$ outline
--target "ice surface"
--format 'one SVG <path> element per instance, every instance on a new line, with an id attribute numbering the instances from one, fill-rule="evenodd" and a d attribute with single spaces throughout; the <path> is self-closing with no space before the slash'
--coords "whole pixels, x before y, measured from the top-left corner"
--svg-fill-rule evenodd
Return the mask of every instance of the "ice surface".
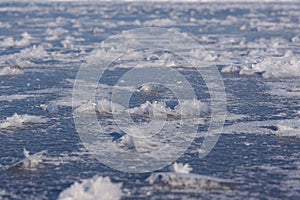
<path id="1" fill-rule="evenodd" d="M 0 168 L 4 169 L 14 161 L 18 160 L 15 153 L 17 144 L 35 144 L 34 149 L 42 149 L 48 145 L 50 154 L 41 163 L 46 166 L 42 172 L 17 175 L 4 171 L 1 175 L 0 199 L 57 199 L 57 190 L 67 187 L 66 184 L 102 172 L 122 181 L 127 193 L 127 198 L 144 199 L 191 199 L 245 199 L 274 198 L 274 190 L 279 199 L 299 198 L 299 157 L 298 150 L 300 110 L 298 104 L 300 95 L 299 70 L 299 3 L 248 3 L 224 2 L 220 4 L 158 3 L 122 3 L 78 2 L 74 4 L 56 3 L 55 4 L 30 2 L 22 3 L 8 1 L 1 4 L 0 40 L 1 112 L 3 121 L 0 122 L 2 154 Z M 136 175 L 125 174 L 121 176 L 105 167 L 86 150 L 76 149 L 76 144 L 81 144 L 71 119 L 72 87 L 78 69 L 92 50 L 102 41 L 108 37 L 126 30 L 147 26 L 170 27 L 196 39 L 209 54 L 191 49 L 190 55 L 204 61 L 214 62 L 223 74 L 228 100 L 228 115 L 223 134 L 208 159 L 195 159 L 196 152 L 205 133 L 200 132 L 195 139 L 190 135 L 198 128 L 202 130 L 207 127 L 195 121 L 194 117 L 210 114 L 208 99 L 198 99 L 208 104 L 203 106 L 198 100 L 181 101 L 176 107 L 169 107 L 160 99 L 155 102 L 154 96 L 165 95 L 164 91 L 144 85 L 139 88 L 128 86 L 112 86 L 115 79 L 132 68 L 146 68 L 152 65 L 173 68 L 186 75 L 196 91 L 202 93 L 198 80 L 189 77 L 191 66 L 184 63 L 179 63 L 170 52 L 150 53 L 133 53 L 129 56 L 125 55 L 109 68 L 109 74 L 116 74 L 109 83 L 98 84 L 96 101 L 88 102 L 80 108 L 83 113 L 96 112 L 99 122 L 105 131 L 103 135 L 113 148 L 104 149 L 108 152 L 115 148 L 136 153 L 149 154 L 167 144 L 175 148 L 167 148 L 164 154 L 173 153 L 181 146 L 169 138 L 176 134 L 178 140 L 192 139 L 193 143 L 181 159 L 193 166 L 193 173 L 211 174 L 222 177 L 236 177 L 244 182 L 234 190 L 211 191 L 211 188 L 223 189 L 235 185 L 212 177 L 202 177 L 196 174 L 170 173 L 153 174 L 151 184 L 146 183 L 144 178 L 138 179 Z M 123 132 L 113 123 L 118 122 L 118 116 L 130 111 L 140 126 L 145 124 L 139 120 L 151 121 L 148 117 L 160 119 L 170 115 L 169 124 L 156 137 L 148 139 L 133 137 L 142 131 L 128 126 Z M 111 105 L 111 93 L 112 89 L 124 90 L 145 97 L 145 101 L 139 102 L 129 109 Z M 27 108 L 34 108 L 43 103 L 43 108 L 57 115 L 51 115 L 38 109 L 32 109 L 29 115 L 43 119 L 40 113 L 51 119 L 41 126 L 33 127 L 27 125 L 41 122 L 19 113 L 28 113 Z M 91 186 L 85 187 L 79 182 L 77 189 L 68 190 L 70 195 L 79 193 L 78 198 L 90 191 Z M 97 62 L 106 52 L 102 50 L 91 56 L 87 62 Z M 177 162 L 176 172 L 187 172 L 188 167 Z M 129 47 L 137 43 L 131 35 L 124 43 Z M 29 126 L 23 129 L 12 129 L 19 134 L 10 134 L 9 128 Z M 116 140 L 110 141 L 114 132 L 121 133 Z M 260 142 L 265 142 L 272 145 L 258 147 Z M 86 132 L 93 131 L 93 126 L 86 126 Z M 73 102 L 78 109 L 83 102 Z M 19 114 L 9 118 L 15 111 Z M 61 108 L 58 113 L 55 104 Z M 191 124 L 196 124 L 194 129 L 190 128 Z M 142 191 L 145 184 L 148 191 Z M 42 192 L 44 198 L 38 198 Z M 53 108 L 50 102 L 54 102 Z"/>
<path id="2" fill-rule="evenodd" d="M 0 127 L 1 129 L 10 128 L 19 128 L 30 125 L 35 124 L 44 123 L 48 122 L 46 121 L 48 120 L 41 116 L 35 116 L 26 114 L 22 115 L 19 115 L 16 113 L 12 115 L 14 116 L 8 117 L 5 120 L 0 123 Z"/>
<path id="3" fill-rule="evenodd" d="M 5 101 L 10 102 L 16 100 L 23 100 L 27 98 L 36 96 L 38 95 L 33 95 L 17 94 L 13 94 L 11 95 L 1 95 L 0 97 L 0 101 Z"/>
<path id="4" fill-rule="evenodd" d="M 232 125 L 226 126 L 223 129 L 223 133 L 229 134 L 242 133 L 263 134 L 274 134 L 280 136 L 286 137 L 287 136 L 296 137 L 300 137 L 300 119 L 285 119 L 283 120 L 274 120 L 262 121 L 242 122 L 238 122 Z"/>
<path id="5" fill-rule="evenodd" d="M 68 188 L 62 192 L 60 194 L 58 198 L 60 200 L 83 200 L 81 199 L 88 200 L 117 200 L 121 199 L 122 195 L 122 188 L 121 190 L 122 184 L 120 183 L 112 183 L 109 177 L 106 177 L 96 176 L 90 179 L 85 179 L 79 182 L 76 182 Z"/>
<path id="6" fill-rule="evenodd" d="M 186 173 L 169 173 L 165 172 L 167 173 L 154 173 L 150 175 L 151 176 L 147 178 L 147 181 L 151 184 L 161 184 L 168 187 L 172 188 L 183 189 L 204 189 L 208 190 L 219 189 L 228 189 L 232 188 L 237 184 L 235 181 L 231 180 L 222 179 L 206 176 L 196 174 Z"/>

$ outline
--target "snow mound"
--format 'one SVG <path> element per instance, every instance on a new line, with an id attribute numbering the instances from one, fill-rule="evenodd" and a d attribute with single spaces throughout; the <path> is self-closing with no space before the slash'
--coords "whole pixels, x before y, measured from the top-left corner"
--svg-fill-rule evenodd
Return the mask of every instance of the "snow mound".
<path id="1" fill-rule="evenodd" d="M 68 188 L 62 192 L 60 194 L 58 198 L 60 200 L 83 200 L 81 199 L 88 200 L 117 200 L 121 199 L 122 193 L 122 189 L 121 191 L 122 184 L 120 183 L 112 183 L 109 177 L 99 177 L 95 176 L 94 178 L 82 180 L 81 182 L 76 182 Z"/>
<path id="2" fill-rule="evenodd" d="M 13 116 L 9 117 L 8 116 L 5 120 L 0 123 L 0 129 L 10 128 L 14 127 L 16 128 L 20 128 L 26 125 L 34 124 L 45 123 L 48 121 L 44 118 L 40 116 L 35 116 L 26 114 L 24 115 L 18 115 L 16 112 Z"/>
<path id="3" fill-rule="evenodd" d="M 293 51 L 287 51 L 282 54 L 284 55 L 269 55 L 259 56 L 256 54 L 264 54 L 266 53 L 254 50 L 249 53 L 250 58 L 246 58 L 244 62 L 241 66 L 235 65 L 224 66 L 221 70 L 222 73 L 238 73 L 241 75 L 251 76 L 252 75 L 258 75 L 262 77 L 267 79 L 274 78 L 283 78 L 300 77 L 300 61 L 298 57 L 294 55 Z"/>

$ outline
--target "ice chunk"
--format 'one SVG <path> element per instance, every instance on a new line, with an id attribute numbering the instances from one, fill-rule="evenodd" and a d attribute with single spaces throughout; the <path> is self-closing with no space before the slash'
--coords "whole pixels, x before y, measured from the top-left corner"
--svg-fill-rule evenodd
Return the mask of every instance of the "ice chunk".
<path id="1" fill-rule="evenodd" d="M 11 67 L 5 67 L 1 69 L 0 70 L 0 76 L 11 76 L 20 75 L 24 73 L 19 69 Z"/>
<path id="2" fill-rule="evenodd" d="M 60 194 L 58 198 L 60 200 L 83 200 L 81 199 L 88 200 L 117 200 L 121 199 L 122 195 L 122 189 L 121 191 L 122 184 L 120 183 L 112 183 L 109 177 L 100 177 L 96 176 L 90 179 L 86 179 L 79 182 L 76 182 L 68 188 L 62 192 Z"/>
<path id="3" fill-rule="evenodd" d="M 59 112 L 58 111 L 58 107 L 56 103 L 55 102 L 51 102 L 47 105 L 46 110 L 47 111 L 52 114 L 55 113 Z"/>
<path id="4" fill-rule="evenodd" d="M 116 103 L 111 102 L 106 99 L 102 99 L 97 102 L 97 111 L 100 113 L 106 114 L 104 113 L 113 114 L 117 114 L 121 113 L 125 111 L 125 108 L 123 106 Z"/>
<path id="5" fill-rule="evenodd" d="M 114 140 L 112 140 L 122 148 L 132 150 L 136 150 L 135 142 L 134 141 L 134 137 L 131 136 L 127 134 L 123 134 L 122 136 Z"/>
<path id="6" fill-rule="evenodd" d="M 192 172 L 192 168 L 188 165 L 190 164 L 184 164 L 175 162 L 172 167 L 173 167 L 173 171 L 176 173 L 190 173 L 191 170 Z"/>
<path id="7" fill-rule="evenodd" d="M 143 104 L 142 104 L 138 107 L 136 107 L 128 109 L 128 111 L 129 113 L 138 115 L 143 116 L 159 117 L 166 117 L 168 113 L 169 114 L 174 114 L 174 110 L 173 112 L 170 108 L 167 108 L 165 103 L 163 102 L 159 102 L 155 101 L 152 103 L 148 101 Z"/>
<path id="8" fill-rule="evenodd" d="M 205 115 L 203 114 L 208 114 L 211 112 L 209 106 L 203 102 L 200 102 L 202 101 L 195 99 L 191 99 L 193 100 L 185 100 L 179 104 L 175 107 L 176 112 L 182 116 L 189 117 L 199 117 Z"/>
<path id="9" fill-rule="evenodd" d="M 47 121 L 46 119 L 40 116 L 35 116 L 24 114 L 26 115 L 18 115 L 16 112 L 13 116 L 9 117 L 8 117 L 3 121 L 0 124 L 0 129 L 15 127 L 15 128 L 19 128 L 29 124 L 31 124 L 46 123 Z"/>
<path id="10" fill-rule="evenodd" d="M 23 152 L 23 153 L 25 157 L 26 158 L 14 164 L 7 169 L 10 170 L 37 170 L 38 167 L 43 160 L 47 151 L 45 150 L 39 152 L 31 155 L 29 154 L 29 150 L 28 152 L 24 147 Z"/>
<path id="11" fill-rule="evenodd" d="M 74 112 L 74 113 L 78 113 L 79 115 L 79 113 L 83 114 L 94 113 L 96 110 L 96 105 L 98 104 L 89 101 L 89 102 L 82 104 L 75 109 Z"/>

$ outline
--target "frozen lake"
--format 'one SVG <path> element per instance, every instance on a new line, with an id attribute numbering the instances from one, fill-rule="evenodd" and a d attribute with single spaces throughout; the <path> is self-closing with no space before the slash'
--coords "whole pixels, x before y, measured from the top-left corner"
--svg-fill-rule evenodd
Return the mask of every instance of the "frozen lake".
<path id="1" fill-rule="evenodd" d="M 300 3 L 295 2 L 281 3 L 191 3 L 99 2 L 0 2 L 0 199 L 90 199 L 288 199 L 300 199 L 300 17 Z M 214 64 L 223 81 L 226 95 L 226 119 L 216 144 L 205 157 L 199 159 L 210 121 L 215 115 L 209 86 L 196 68 L 191 66 L 179 56 L 167 51 L 150 51 L 142 49 L 122 56 L 112 62 L 94 87 L 96 97 L 90 101 L 82 102 L 72 99 L 73 89 L 78 71 L 85 63 L 92 64 L 102 59 L 105 52 L 95 53 L 94 49 L 110 36 L 129 30 L 144 27 L 159 27 L 182 33 L 196 41 L 208 54 L 204 55 L 190 51 L 200 60 Z M 160 169 L 143 173 L 129 173 L 141 168 L 127 168 L 126 160 L 134 157 L 115 156 L 118 151 L 131 155 L 149 156 L 148 165 L 156 165 L 152 160 L 162 163 Z M 99 132 L 92 122 L 81 127 L 75 125 L 74 119 L 78 114 L 85 119 L 95 116 L 103 129 L 95 142 L 100 153 L 89 152 L 82 141 L 94 139 L 84 136 Z M 157 74 L 169 81 L 168 83 L 131 85 L 125 76 L 134 68 L 139 77 L 133 75 L 128 78 L 147 80 L 152 66 L 165 66 Z M 131 122 L 154 130 L 162 120 L 167 125 L 152 137 L 156 140 L 135 137 L 142 132 L 127 125 Z M 168 87 L 182 89 L 186 80 L 195 93 L 195 98 L 182 100 Z M 119 98 L 112 99 L 112 92 L 117 86 L 122 95 L 130 95 L 127 108 Z M 129 47 L 138 43 L 133 36 L 123 42 Z M 123 169 L 106 164 L 117 158 L 113 163 L 120 163 Z M 178 165 L 173 162 L 189 165 L 192 170 Z M 169 161 L 164 155 L 175 155 Z M 158 123 L 147 127 L 151 120 Z M 85 132 L 83 136 L 78 133 L 79 128 Z M 164 69 L 173 69 L 168 74 Z M 163 152 L 155 154 L 157 148 Z M 180 134 L 174 140 L 174 134 Z M 177 79 L 184 76 L 184 81 Z M 74 182 L 81 183 L 75 187 Z"/>

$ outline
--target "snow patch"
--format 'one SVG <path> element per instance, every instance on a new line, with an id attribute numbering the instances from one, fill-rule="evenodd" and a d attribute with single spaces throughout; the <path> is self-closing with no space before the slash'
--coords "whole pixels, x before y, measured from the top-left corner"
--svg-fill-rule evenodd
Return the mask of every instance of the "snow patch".
<path id="1" fill-rule="evenodd" d="M 0 129 L 13 128 L 19 128 L 23 127 L 27 125 L 43 123 L 46 123 L 47 121 L 46 119 L 40 116 L 35 116 L 26 114 L 24 115 L 18 115 L 16 112 L 13 116 L 9 117 L 8 117 L 3 121 L 0 124 Z"/>
<path id="2" fill-rule="evenodd" d="M 30 44 L 30 40 L 32 39 L 31 35 L 26 32 L 25 32 L 21 34 L 22 38 L 21 40 L 15 40 L 11 37 L 9 37 L 5 38 L 1 43 L 0 41 L 0 46 L 8 48 L 9 47 L 22 47 L 29 46 Z"/>
<path id="3" fill-rule="evenodd" d="M 174 172 L 177 173 L 183 173 L 187 174 L 191 172 L 189 171 L 192 171 L 192 169 L 189 164 L 184 164 L 175 162 L 172 167 Z"/>
<path id="4" fill-rule="evenodd" d="M 60 200 L 83 200 L 81 199 L 88 200 L 117 200 L 121 199 L 122 193 L 122 189 L 121 191 L 122 184 L 120 183 L 112 183 L 109 177 L 100 177 L 96 176 L 90 179 L 86 179 L 79 182 L 76 182 L 68 188 L 62 192 L 60 194 L 58 198 Z"/>
<path id="5" fill-rule="evenodd" d="M 24 72 L 19 69 L 11 67 L 5 67 L 1 69 L 0 70 L 0 76 L 14 76 L 24 74 L 22 73 Z"/>

